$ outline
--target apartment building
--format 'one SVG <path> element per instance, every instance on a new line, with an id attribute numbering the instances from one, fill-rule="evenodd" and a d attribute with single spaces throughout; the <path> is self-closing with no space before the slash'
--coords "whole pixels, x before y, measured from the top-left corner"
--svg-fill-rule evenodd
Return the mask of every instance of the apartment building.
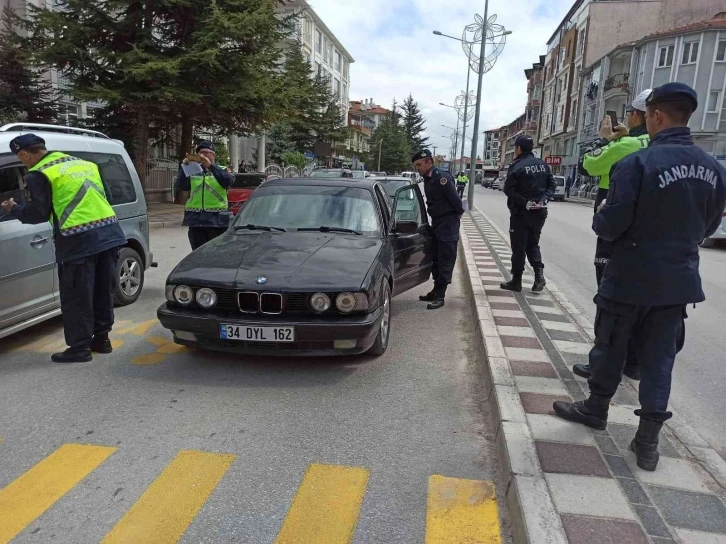
<path id="1" fill-rule="evenodd" d="M 374 98 L 350 102 L 350 112 L 363 114 L 366 118 L 370 119 L 372 123 L 372 130 L 376 130 L 382 121 L 391 114 L 391 110 L 385 108 L 375 103 Z"/>
<path id="2" fill-rule="evenodd" d="M 484 155 L 483 159 L 485 168 L 498 168 L 500 163 L 500 128 L 495 129 L 484 131 Z"/>

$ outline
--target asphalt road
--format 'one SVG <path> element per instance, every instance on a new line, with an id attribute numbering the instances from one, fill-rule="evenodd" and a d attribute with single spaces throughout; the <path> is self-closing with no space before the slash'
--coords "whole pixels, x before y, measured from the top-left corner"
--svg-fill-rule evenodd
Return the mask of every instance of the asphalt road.
<path id="1" fill-rule="evenodd" d="M 13 515 L 0 520 L 0 543 L 19 533 L 13 542 L 100 542 L 157 542 L 272 543 L 280 533 L 279 542 L 323 542 L 304 533 L 313 521 L 319 531 L 354 532 L 356 543 L 424 543 L 429 495 L 450 493 L 459 483 L 428 481 L 433 474 L 458 479 L 496 481 L 498 468 L 494 445 L 479 385 L 480 366 L 471 358 L 467 300 L 461 290 L 461 268 L 443 310 L 430 313 L 416 298 L 428 289 L 421 287 L 394 300 L 392 340 L 388 352 L 380 358 L 280 359 L 234 356 L 179 348 L 155 318 L 156 307 L 163 301 L 165 276 L 189 249 L 185 231 L 178 229 L 153 230 L 152 245 L 160 268 L 149 270 L 144 291 L 137 304 L 117 310 L 113 355 L 97 356 L 90 364 L 60 365 L 50 363 L 49 354 L 64 347 L 59 319 L 0 341 L 0 509 L 13 507 Z"/>
<path id="2" fill-rule="evenodd" d="M 726 458 L 726 404 L 723 400 L 723 392 L 726 381 L 726 366 L 724 362 L 726 315 L 726 248 L 718 247 L 711 249 L 701 249 L 700 271 L 707 300 L 695 308 L 689 307 L 688 312 L 686 344 L 676 361 L 672 388 L 671 405 L 680 416 Z M 541 241 L 546 276 L 564 290 L 571 302 L 585 311 L 594 322 L 595 308 L 592 300 L 596 292 L 596 283 L 593 262 L 596 237 L 591 229 L 592 207 L 566 202 L 550 204 L 550 210 Z M 502 231 L 507 232 L 509 227 L 509 216 L 504 193 L 476 186 L 475 206 L 492 220 Z"/>

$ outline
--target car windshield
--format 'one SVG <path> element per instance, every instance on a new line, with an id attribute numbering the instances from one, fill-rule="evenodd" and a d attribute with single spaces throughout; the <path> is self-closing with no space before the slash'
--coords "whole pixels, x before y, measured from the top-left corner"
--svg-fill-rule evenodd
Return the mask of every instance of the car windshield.
<path id="1" fill-rule="evenodd" d="M 265 176 L 261 174 L 234 174 L 235 179 L 230 188 L 240 189 L 245 188 L 255 188 L 259 186 L 264 180 Z"/>
<path id="2" fill-rule="evenodd" d="M 233 227 L 243 227 L 247 225 L 281 228 L 287 231 L 324 228 L 329 230 L 342 229 L 353 231 L 369 236 L 380 235 L 378 215 L 370 192 L 364 189 L 349 187 L 335 187 L 296 185 L 278 185 L 274 186 L 263 186 L 256 190 L 236 219 Z"/>
<path id="3" fill-rule="evenodd" d="M 393 198 L 397 190 L 404 186 L 411 185 L 409 180 L 386 180 L 381 182 L 385 191 L 389 197 Z"/>

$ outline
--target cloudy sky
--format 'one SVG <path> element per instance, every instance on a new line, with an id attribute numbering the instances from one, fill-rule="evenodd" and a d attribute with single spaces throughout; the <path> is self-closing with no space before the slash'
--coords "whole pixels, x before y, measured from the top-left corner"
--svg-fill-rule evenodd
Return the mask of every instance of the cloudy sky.
<path id="1" fill-rule="evenodd" d="M 418 102 L 427 121 L 427 131 L 432 145 L 438 145 L 437 153 L 450 147 L 448 136 L 452 132 L 440 125 L 456 126 L 455 110 L 438 106 L 439 102 L 451 104 L 466 87 L 466 57 L 459 42 L 431 34 L 434 29 L 453 36 L 461 36 L 464 26 L 474 22 L 475 11 L 483 14 L 485 0 L 307 0 L 355 59 L 351 69 L 351 100 L 373 98 L 376 102 L 388 108 L 395 96 L 401 102 L 410 92 Z M 480 126 L 482 131 L 507 124 L 523 113 L 526 100 L 526 80 L 523 71 L 537 61 L 539 55 L 546 53 L 546 43 L 574 0 L 489 0 L 489 12 L 498 15 L 497 22 L 513 32 L 495 67 L 484 76 L 482 109 Z M 476 74 L 472 73 L 472 90 L 476 88 Z"/>

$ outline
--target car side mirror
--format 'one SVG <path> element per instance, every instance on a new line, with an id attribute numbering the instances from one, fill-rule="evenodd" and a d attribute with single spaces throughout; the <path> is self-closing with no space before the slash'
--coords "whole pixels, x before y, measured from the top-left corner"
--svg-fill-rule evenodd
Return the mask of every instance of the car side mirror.
<path id="1" fill-rule="evenodd" d="M 414 221 L 397 221 L 394 227 L 393 232 L 397 234 L 414 234 L 418 232 L 419 225 Z"/>

